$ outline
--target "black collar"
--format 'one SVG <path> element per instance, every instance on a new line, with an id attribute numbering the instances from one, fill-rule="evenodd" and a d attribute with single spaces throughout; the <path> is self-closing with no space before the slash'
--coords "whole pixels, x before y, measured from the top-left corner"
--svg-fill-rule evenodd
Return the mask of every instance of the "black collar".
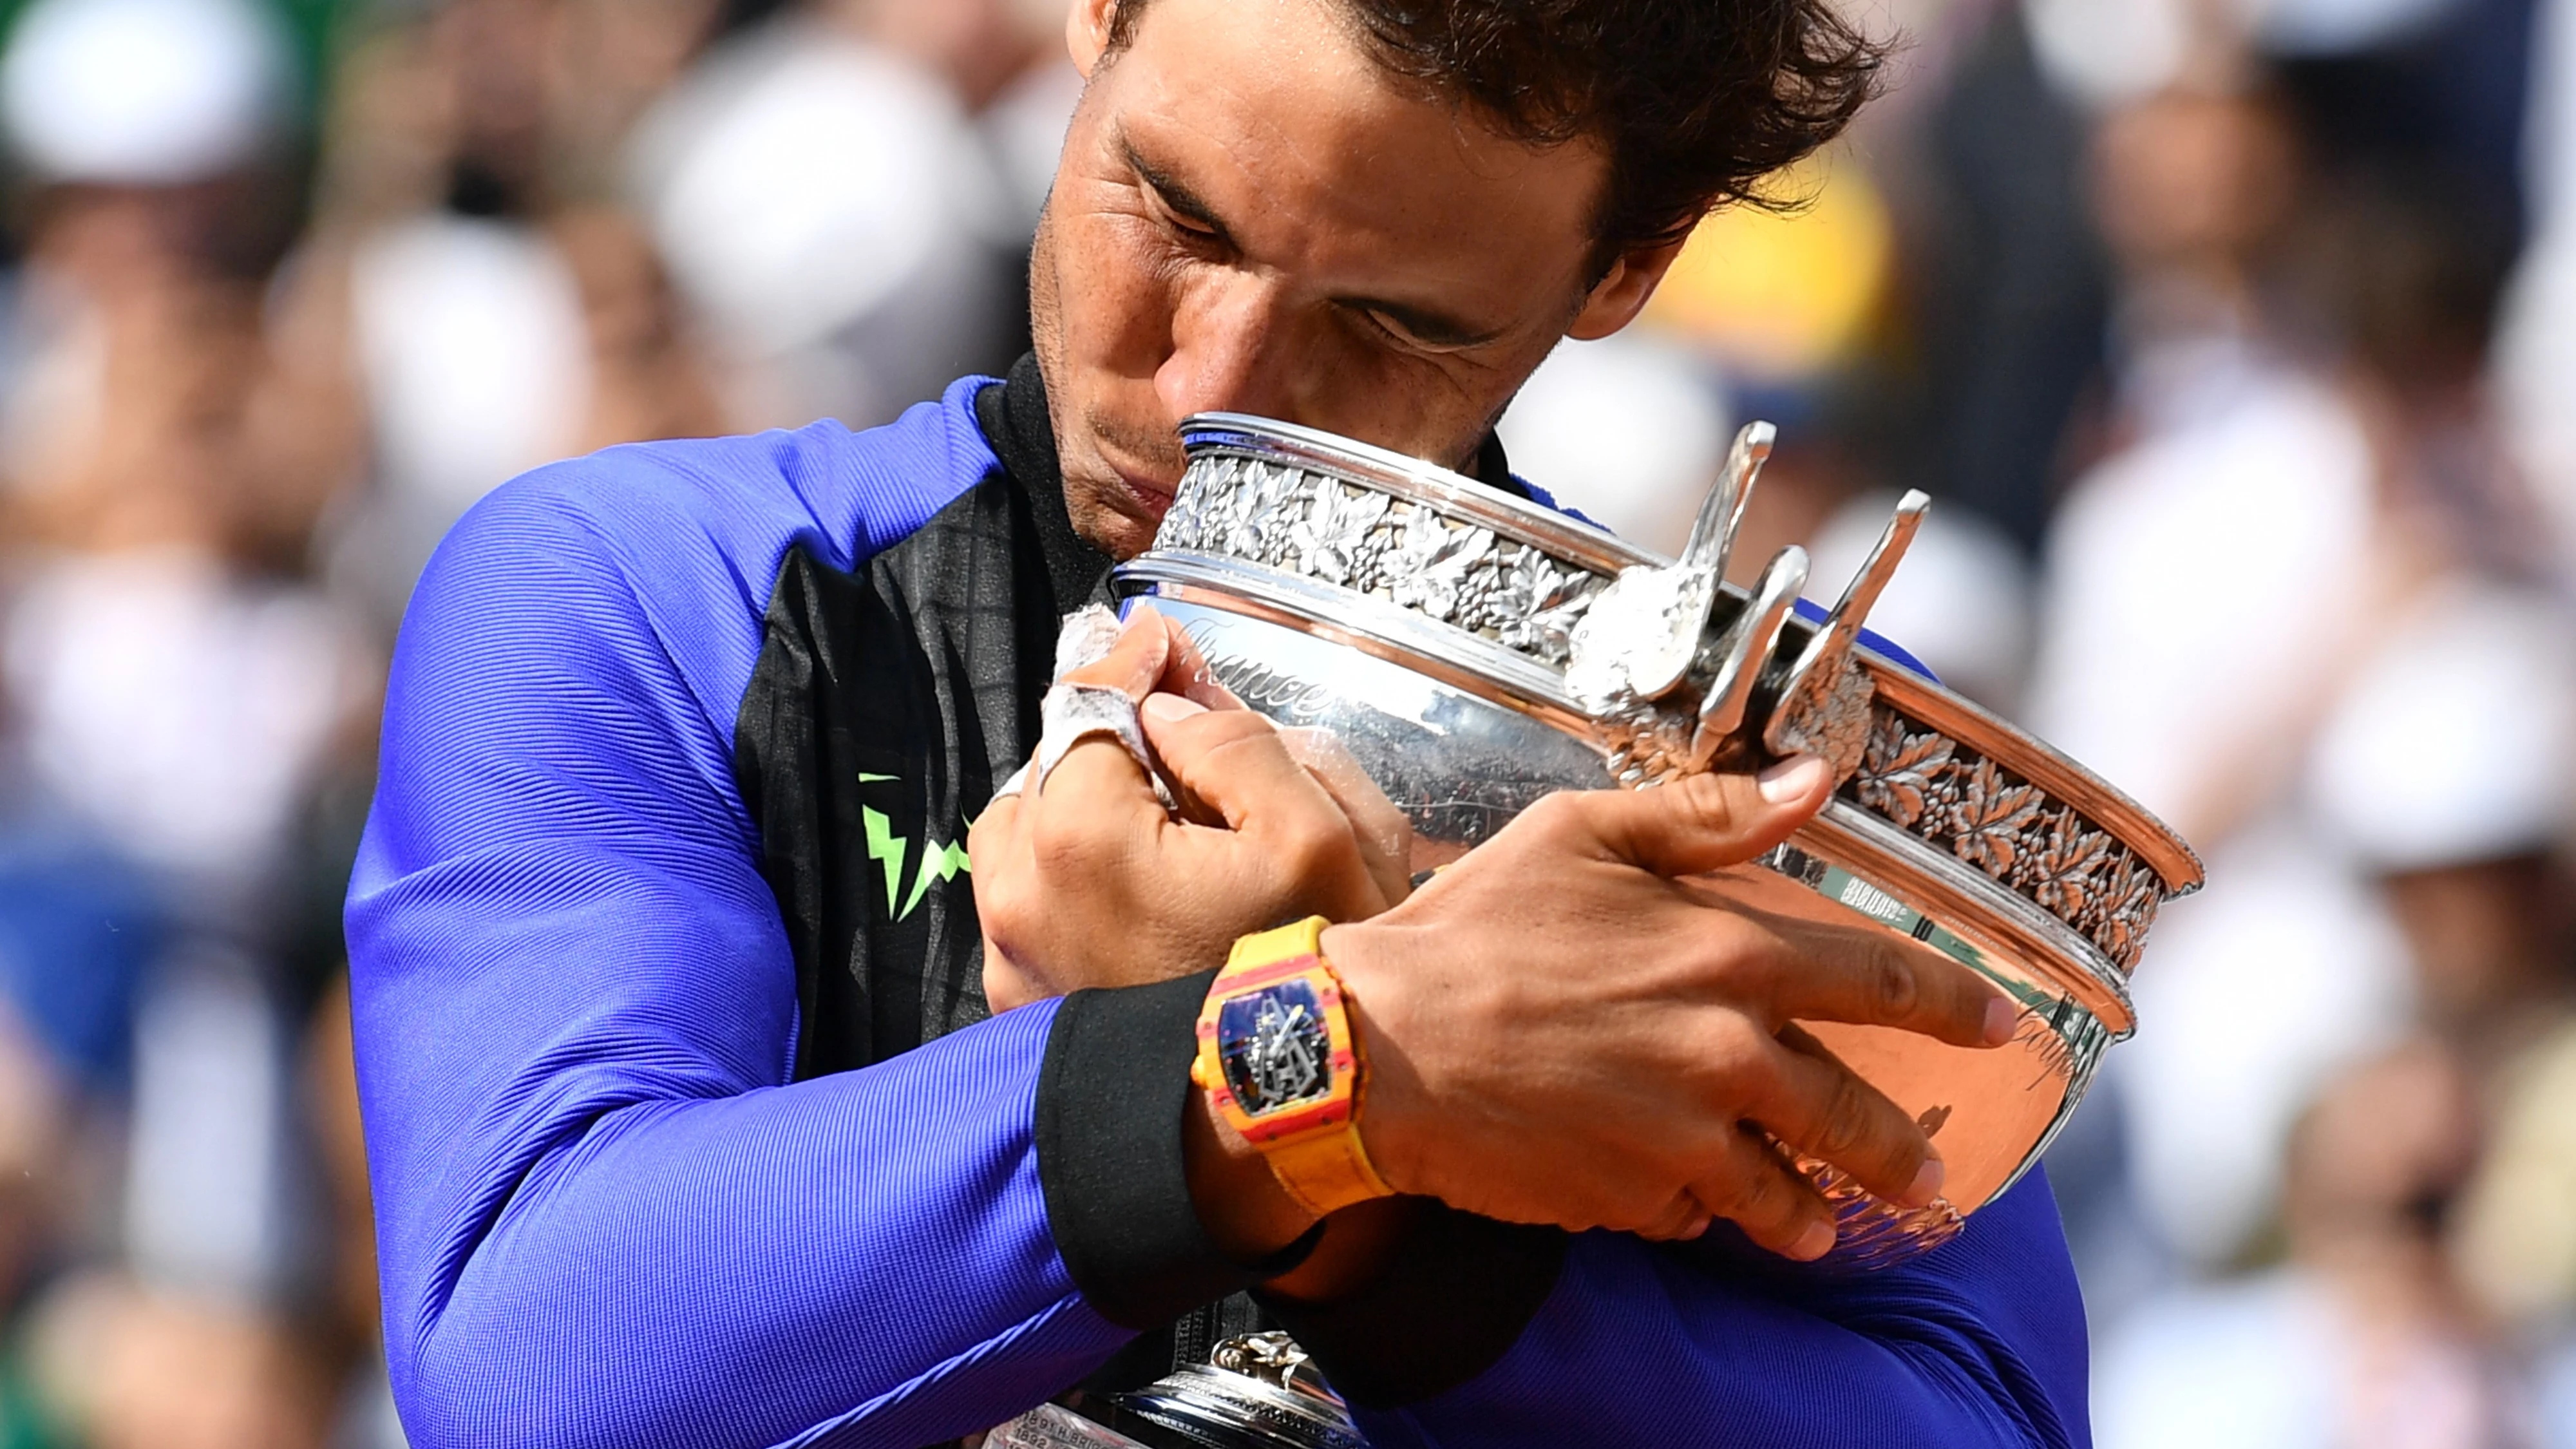
<path id="1" fill-rule="evenodd" d="M 1028 502 L 1059 611 L 1094 595 L 1114 561 L 1083 539 L 1073 527 L 1064 494 L 1059 457 L 1041 371 L 1034 353 L 1025 354 L 1012 366 L 1003 382 L 978 393 L 975 404 L 978 425 L 1001 463 Z M 1489 486 L 1525 500 L 1531 495 L 1511 473 L 1500 437 L 1489 432 L 1473 463 L 1473 477 Z"/>
<path id="2" fill-rule="evenodd" d="M 975 406 L 979 428 L 1028 505 L 1059 615 L 1092 598 L 1115 561 L 1079 536 L 1071 522 L 1062 484 L 1059 457 L 1040 368 L 1032 352 L 1014 364 L 1003 382 L 978 393 Z"/>

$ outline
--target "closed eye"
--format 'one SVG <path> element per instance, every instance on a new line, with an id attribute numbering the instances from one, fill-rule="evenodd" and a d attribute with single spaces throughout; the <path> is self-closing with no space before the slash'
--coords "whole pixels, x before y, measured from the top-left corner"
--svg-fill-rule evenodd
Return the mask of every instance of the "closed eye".
<path id="1" fill-rule="evenodd" d="M 1441 356 L 1468 350 L 1496 340 L 1498 332 L 1477 332 L 1446 320 L 1430 317 L 1408 308 L 1365 302 L 1346 303 L 1378 331 L 1406 350 Z"/>

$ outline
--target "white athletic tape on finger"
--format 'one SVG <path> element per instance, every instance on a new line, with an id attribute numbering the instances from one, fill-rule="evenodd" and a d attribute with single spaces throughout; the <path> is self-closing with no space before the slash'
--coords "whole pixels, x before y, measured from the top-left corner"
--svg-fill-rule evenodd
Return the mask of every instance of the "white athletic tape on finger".
<path id="1" fill-rule="evenodd" d="M 1121 690 L 1105 686 L 1059 683 L 1051 687 L 1041 703 L 1042 729 L 1035 756 L 996 791 L 994 799 L 1026 793 L 1042 795 L 1047 779 L 1077 745 L 1095 738 L 1107 739 L 1123 748 L 1145 774 L 1160 804 L 1168 811 L 1176 808 L 1174 799 L 1157 769 L 1145 740 L 1134 702 Z"/>
<path id="2" fill-rule="evenodd" d="M 1069 674 L 1106 659 L 1123 633 L 1123 624 L 1107 606 L 1094 603 L 1077 610 L 1063 618 L 1056 646 L 1054 679 L 1061 681 Z"/>
<path id="3" fill-rule="evenodd" d="M 1110 608 L 1092 603 L 1063 618 L 1055 653 L 1055 682 L 1041 703 L 1041 736 L 1034 757 L 1011 775 L 993 795 L 994 800 L 1026 794 L 1034 771 L 1037 793 L 1042 793 L 1046 779 L 1077 744 L 1103 736 L 1121 745 L 1145 773 L 1159 801 L 1168 811 L 1176 808 L 1175 800 L 1148 752 L 1134 703 L 1121 691 L 1103 686 L 1062 683 L 1066 675 L 1102 661 L 1113 650 L 1125 627 Z"/>

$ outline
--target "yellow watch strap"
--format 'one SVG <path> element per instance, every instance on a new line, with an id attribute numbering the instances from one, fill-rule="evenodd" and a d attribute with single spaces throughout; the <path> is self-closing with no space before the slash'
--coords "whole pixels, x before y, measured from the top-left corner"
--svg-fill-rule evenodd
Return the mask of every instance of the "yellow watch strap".
<path id="1" fill-rule="evenodd" d="M 1238 938 L 1210 992 L 1209 1020 L 1232 980 L 1291 963 L 1302 963 L 1331 982 L 1332 1035 L 1348 1045 L 1352 1069 L 1347 1110 L 1331 1114 L 1335 1121 L 1280 1136 L 1245 1117 L 1222 1087 L 1211 1028 L 1202 1032 L 1203 1052 L 1191 1074 L 1201 1087 L 1217 1092 L 1222 1114 L 1261 1151 L 1283 1191 L 1307 1210 L 1321 1216 L 1352 1204 L 1395 1194 L 1368 1158 L 1359 1130 L 1368 1068 L 1344 985 L 1321 949 L 1320 936 L 1329 923 L 1320 916 Z"/>
<path id="2" fill-rule="evenodd" d="M 1356 1203 L 1393 1195 L 1394 1191 L 1375 1170 L 1361 1141 L 1356 1108 L 1349 1121 L 1333 1131 L 1265 1146 L 1265 1158 L 1281 1188 L 1304 1209 L 1320 1217 Z"/>

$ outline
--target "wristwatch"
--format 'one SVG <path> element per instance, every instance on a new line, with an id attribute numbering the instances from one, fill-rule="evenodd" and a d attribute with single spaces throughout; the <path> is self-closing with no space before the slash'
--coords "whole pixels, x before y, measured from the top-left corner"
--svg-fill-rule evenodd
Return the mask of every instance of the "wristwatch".
<path id="1" fill-rule="evenodd" d="M 1242 937 L 1212 985 L 1197 1024 L 1198 1052 L 1191 1074 L 1230 1126 L 1262 1152 L 1276 1179 L 1291 1198 L 1318 1217 L 1354 1203 L 1395 1194 L 1367 1158 L 1358 1128 L 1367 1071 L 1343 986 L 1319 947 L 1326 920 L 1316 916 L 1293 925 Z"/>

